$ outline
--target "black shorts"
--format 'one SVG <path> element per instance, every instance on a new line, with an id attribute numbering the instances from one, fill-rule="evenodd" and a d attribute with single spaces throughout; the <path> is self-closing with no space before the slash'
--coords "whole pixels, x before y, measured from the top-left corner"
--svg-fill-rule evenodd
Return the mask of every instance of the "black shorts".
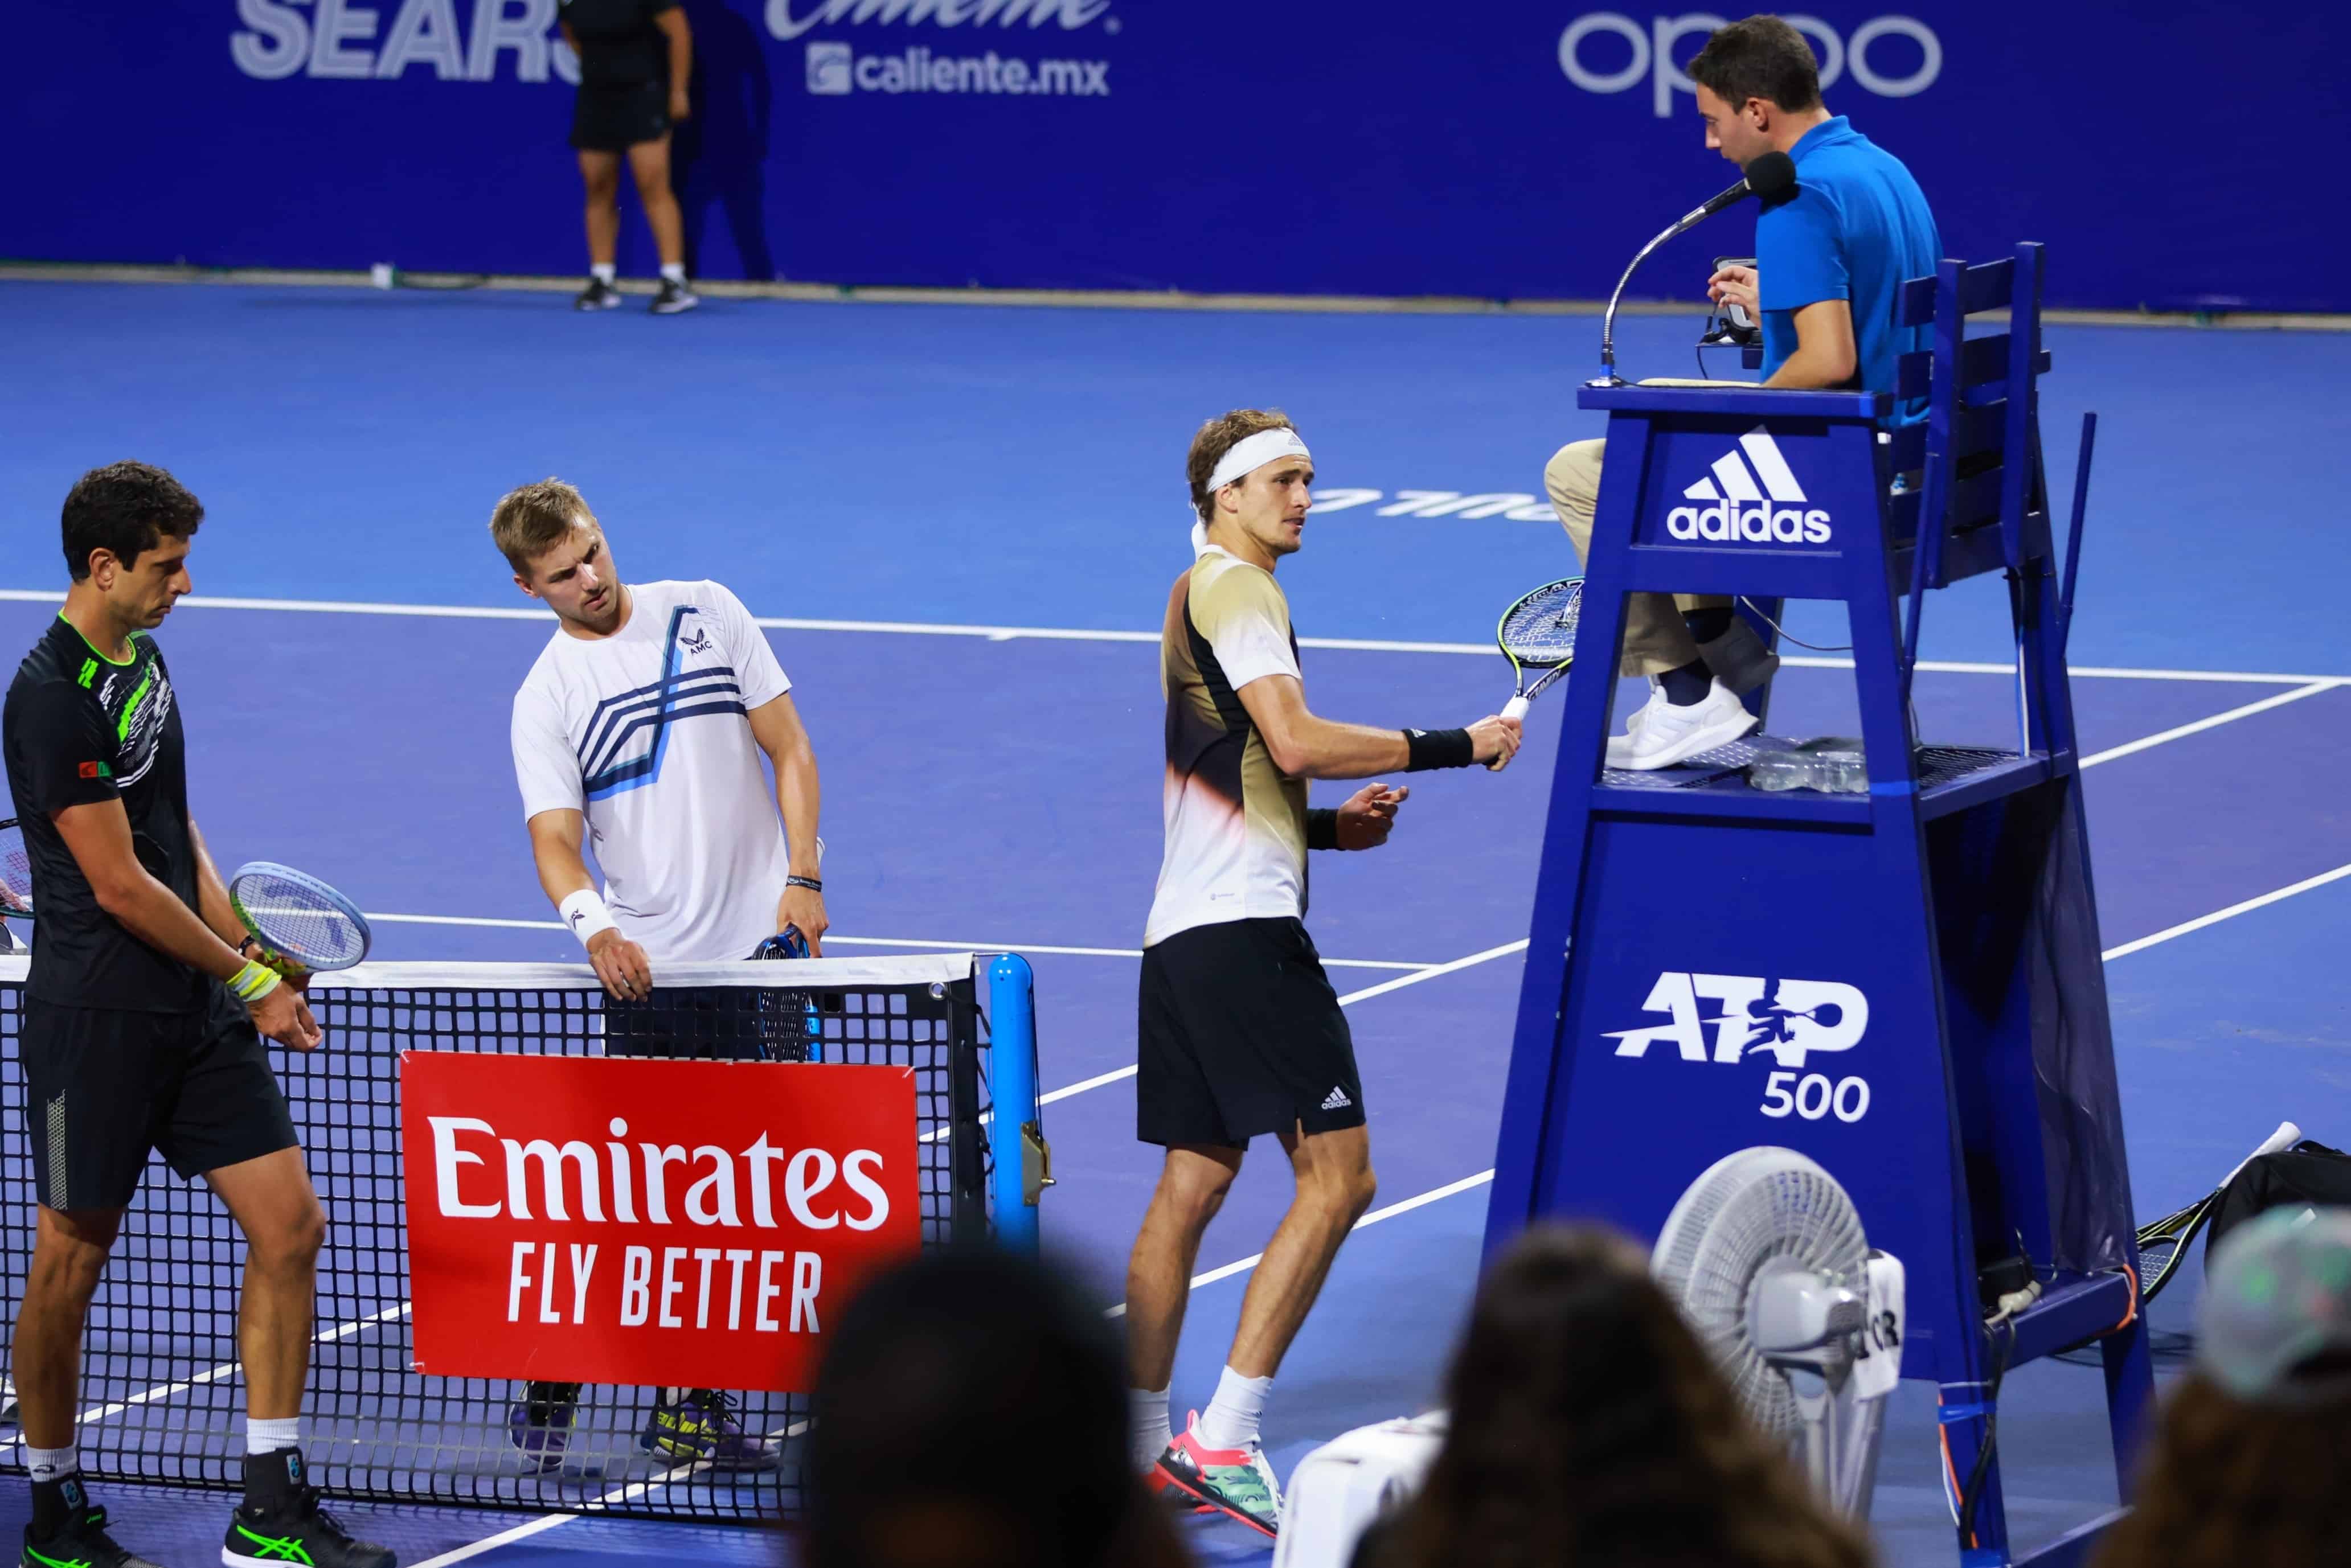
<path id="1" fill-rule="evenodd" d="M 248 1012 L 214 983 L 206 1012 L 161 1013 L 62 1006 L 26 997 L 18 1041 L 27 1084 L 26 1131 L 31 1144 L 38 1201 L 57 1211 L 127 1208 L 137 1192 L 151 1151 L 160 1151 L 183 1179 L 298 1146 L 281 1089 Z"/>
<path id="2" fill-rule="evenodd" d="M 668 114 L 669 94 L 666 85 L 659 81 L 624 86 L 583 85 L 577 89 L 569 141 L 573 148 L 622 153 L 634 145 L 660 140 L 673 129 Z"/>
<path id="3" fill-rule="evenodd" d="M 1365 1120 L 1360 1078 L 1348 1023 L 1302 922 L 1294 917 L 1223 922 L 1186 929 L 1144 949 L 1139 986 L 1137 1103 L 1138 1137 L 1147 1143 L 1244 1147 L 1254 1136 L 1301 1129 L 1309 1135 L 1361 1126 Z"/>

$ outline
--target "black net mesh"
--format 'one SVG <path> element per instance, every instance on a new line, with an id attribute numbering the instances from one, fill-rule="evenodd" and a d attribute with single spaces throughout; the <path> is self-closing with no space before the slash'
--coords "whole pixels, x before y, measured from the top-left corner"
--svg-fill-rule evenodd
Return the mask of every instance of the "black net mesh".
<path id="1" fill-rule="evenodd" d="M 980 1021 L 968 955 L 854 961 L 855 979 L 776 988 L 769 965 L 702 966 L 691 989 L 657 992 L 652 1005 L 610 1009 L 585 966 L 377 965 L 319 979 L 310 994 L 329 1046 L 319 1054 L 272 1052 L 329 1222 L 305 1423 L 314 1472 L 331 1492 L 356 1498 L 712 1520 L 778 1516 L 798 1507 L 803 1397 L 757 1392 L 735 1396 L 735 1419 L 780 1451 L 768 1468 L 735 1471 L 655 1457 L 640 1444 L 656 1395 L 644 1389 L 593 1386 L 581 1390 L 551 1469 L 523 1454 L 510 1421 L 526 1386 L 503 1380 L 422 1376 L 411 1370 L 405 1204 L 399 1133 L 399 1060 L 404 1051 L 682 1056 L 780 1063 L 774 1071 L 818 1071 L 835 1062 L 908 1066 L 916 1073 L 925 1244 L 986 1235 L 987 1176 Z M 78 1440 L 83 1469 L 92 1477 L 232 1490 L 241 1478 L 243 1395 L 235 1334 L 244 1242 L 204 1184 L 182 1182 L 155 1158 L 123 1228 L 92 1310 L 85 1342 Z M 18 1045 L 24 960 L 0 961 L 0 1093 L 8 1129 L 0 1157 L 5 1317 L 15 1322 L 32 1245 L 36 1196 Z M 21 1449 L 0 1449 L 0 1469 L 22 1473 Z"/>

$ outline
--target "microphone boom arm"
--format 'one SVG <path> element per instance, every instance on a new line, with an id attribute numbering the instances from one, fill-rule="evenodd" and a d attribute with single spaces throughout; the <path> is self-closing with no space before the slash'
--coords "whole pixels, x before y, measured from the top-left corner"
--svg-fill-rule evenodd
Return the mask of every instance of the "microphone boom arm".
<path id="1" fill-rule="evenodd" d="M 1636 270 L 1658 247 L 1685 232 L 1706 215 L 1706 210 L 1702 208 L 1680 220 L 1648 242 L 1632 259 L 1613 292 L 1604 315 L 1602 383 L 1618 387 L 1625 383 L 1616 373 L 1613 337 L 1614 323 L 1623 294 Z"/>

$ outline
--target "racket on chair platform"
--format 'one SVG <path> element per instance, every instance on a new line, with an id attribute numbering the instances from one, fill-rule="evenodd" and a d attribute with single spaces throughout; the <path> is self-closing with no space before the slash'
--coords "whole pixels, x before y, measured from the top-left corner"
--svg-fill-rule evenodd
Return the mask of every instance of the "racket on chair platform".
<path id="1" fill-rule="evenodd" d="M 262 950 L 259 961 L 287 974 L 340 971 L 363 961 L 371 946 L 371 930 L 362 913 L 342 894 L 321 880 L 275 862 L 256 861 L 238 867 L 227 888 L 235 913 Z"/>

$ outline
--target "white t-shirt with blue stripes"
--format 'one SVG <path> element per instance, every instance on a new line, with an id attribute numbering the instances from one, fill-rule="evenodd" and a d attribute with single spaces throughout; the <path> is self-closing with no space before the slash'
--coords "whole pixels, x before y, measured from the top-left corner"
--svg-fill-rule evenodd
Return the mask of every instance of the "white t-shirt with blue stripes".
<path id="1" fill-rule="evenodd" d="M 587 640 L 559 628 L 516 693 L 510 735 L 525 819 L 555 808 L 582 811 L 588 825 L 588 849 L 607 877 L 603 897 L 622 930 L 658 964 L 746 959 L 773 930 L 789 860 L 772 785 L 747 716 L 791 688 L 762 631 L 733 592 L 714 581 L 629 584 L 630 618 L 612 637 Z"/>

